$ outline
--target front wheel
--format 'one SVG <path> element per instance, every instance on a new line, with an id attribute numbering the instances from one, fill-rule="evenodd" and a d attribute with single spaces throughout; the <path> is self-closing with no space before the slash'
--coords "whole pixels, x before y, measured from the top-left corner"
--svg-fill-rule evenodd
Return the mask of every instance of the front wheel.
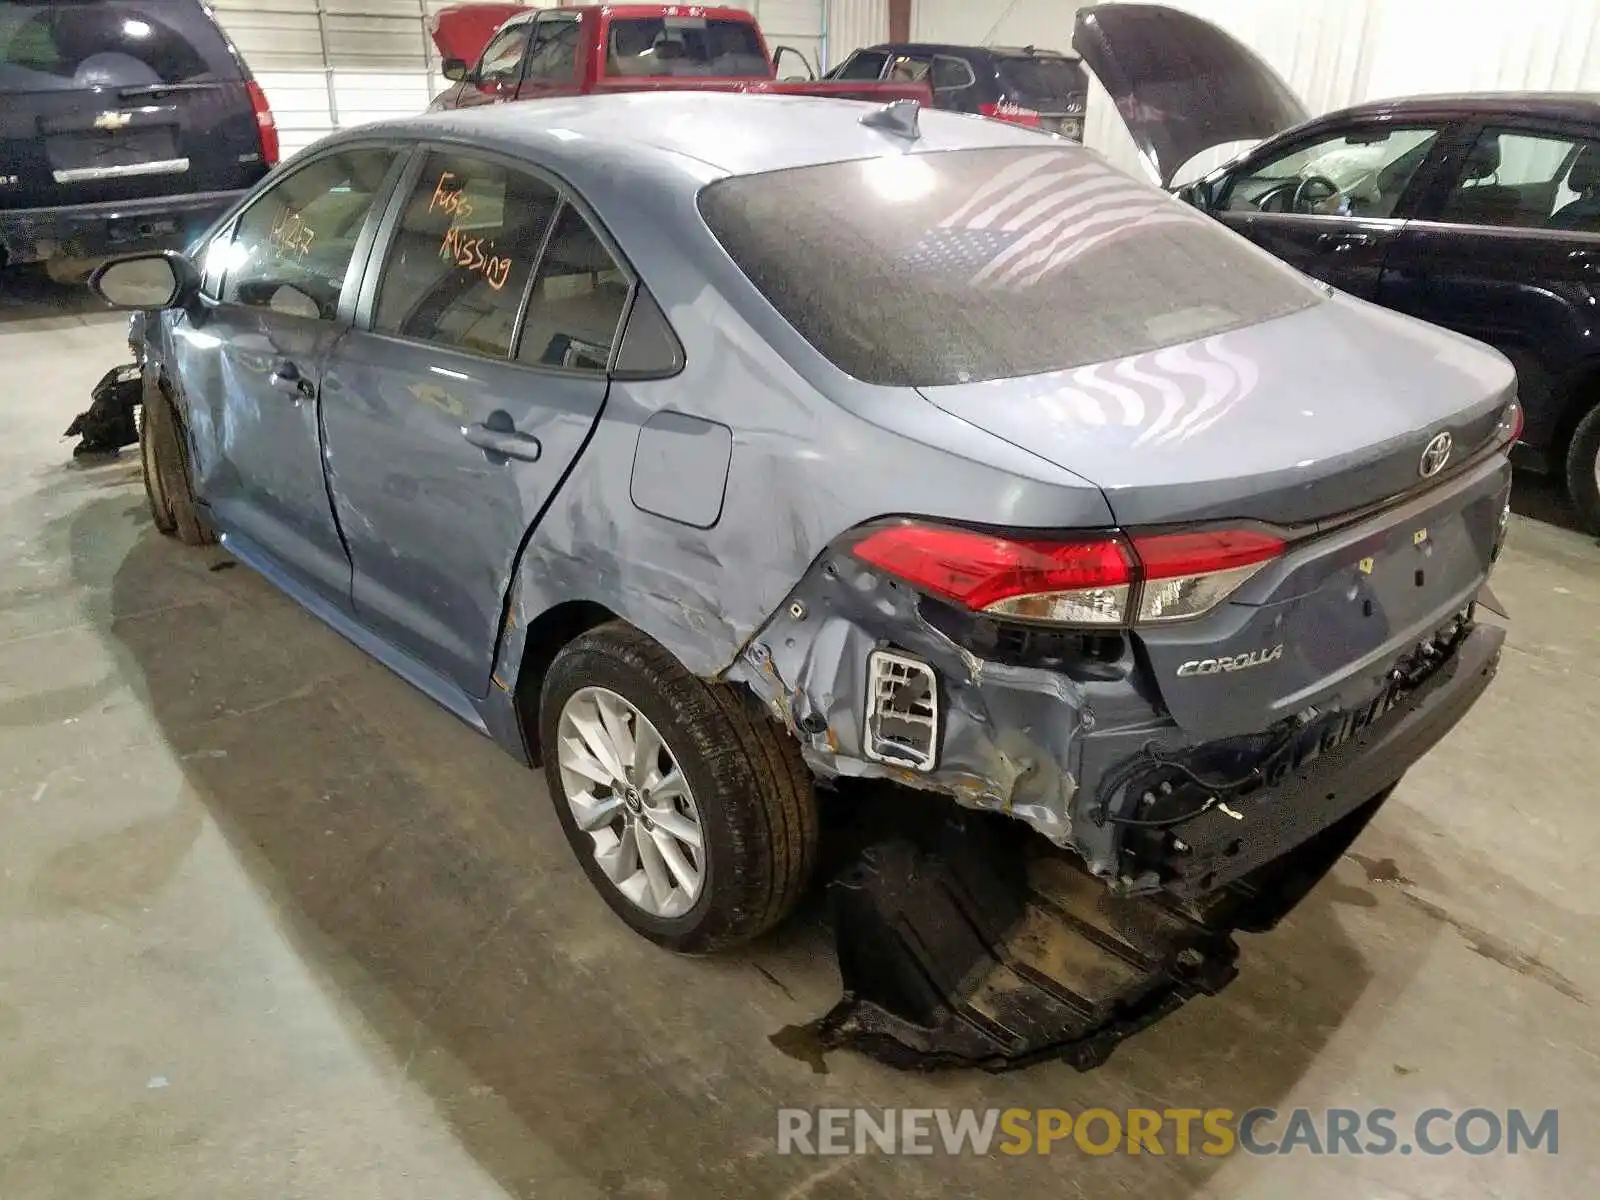
<path id="1" fill-rule="evenodd" d="M 541 696 L 540 729 L 547 781 L 562 828 L 591 881 L 614 911 L 638 933 L 672 950 L 705 953 L 747 941 L 774 927 L 794 907 L 811 875 L 817 844 L 817 808 L 811 782 L 795 743 L 735 689 L 693 677 L 658 643 L 618 621 L 581 635 L 559 654 L 546 676 Z"/>
<path id="2" fill-rule="evenodd" d="M 1568 448 L 1565 469 L 1567 491 L 1585 531 L 1600 536 L 1600 404 L 1586 414 L 1577 427 Z"/>
<path id="3" fill-rule="evenodd" d="M 175 404 L 160 383 L 147 376 L 145 381 L 140 426 L 141 457 L 146 475 L 146 487 L 152 516 L 159 531 L 192 546 L 214 544 L 217 539 L 202 517 L 193 489 L 185 433 Z"/>

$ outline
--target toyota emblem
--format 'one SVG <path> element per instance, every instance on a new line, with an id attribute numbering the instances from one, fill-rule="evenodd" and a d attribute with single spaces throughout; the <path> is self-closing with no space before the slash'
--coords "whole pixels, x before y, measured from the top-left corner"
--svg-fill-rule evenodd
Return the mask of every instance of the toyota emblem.
<path id="1" fill-rule="evenodd" d="M 1453 448 L 1453 436 L 1448 432 L 1441 432 L 1431 439 L 1423 451 L 1419 466 L 1419 473 L 1422 478 L 1431 478 L 1444 469 L 1450 459 Z"/>

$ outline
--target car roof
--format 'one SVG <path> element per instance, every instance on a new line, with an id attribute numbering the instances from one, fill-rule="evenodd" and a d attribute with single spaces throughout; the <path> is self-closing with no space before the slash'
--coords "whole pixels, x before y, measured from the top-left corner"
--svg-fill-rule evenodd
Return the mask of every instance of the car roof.
<path id="1" fill-rule="evenodd" d="M 410 139 L 464 141 L 512 155 L 526 154 L 555 170 L 589 174 L 624 159 L 652 167 L 657 175 L 677 175 L 696 188 L 709 179 L 895 154 L 1014 145 L 1048 149 L 1065 143 L 1025 128 L 930 108 L 919 111 L 920 137 L 913 142 L 862 124 L 860 119 L 883 106 L 826 97 L 664 89 L 509 103 L 375 122 L 355 127 L 317 145 L 395 135 Z"/>
<path id="2" fill-rule="evenodd" d="M 880 43 L 862 49 L 872 52 L 904 54 L 942 54 L 968 57 L 991 56 L 1054 58 L 1076 59 L 1076 55 L 1049 47 L 981 46 L 947 43 L 908 42 L 904 43 Z"/>
<path id="3" fill-rule="evenodd" d="M 1440 93 L 1399 97 L 1370 101 L 1343 109 L 1318 119 L 1319 124 L 1334 118 L 1364 117 L 1428 113 L 1456 118 L 1507 116 L 1542 117 L 1584 120 L 1600 120 L 1600 93 L 1572 92 L 1523 92 Z"/>

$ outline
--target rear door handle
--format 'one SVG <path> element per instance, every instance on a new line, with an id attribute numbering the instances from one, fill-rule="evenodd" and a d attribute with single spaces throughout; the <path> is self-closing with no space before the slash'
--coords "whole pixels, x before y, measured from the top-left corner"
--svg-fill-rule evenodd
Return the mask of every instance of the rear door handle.
<path id="1" fill-rule="evenodd" d="M 1356 232 L 1347 232 L 1343 233 L 1323 233 L 1315 240 L 1318 250 L 1326 252 L 1340 252 L 1373 244 L 1374 238 L 1371 234 Z"/>
<path id="2" fill-rule="evenodd" d="M 276 389 L 291 394 L 297 401 L 314 397 L 315 389 L 311 381 L 303 376 L 296 364 L 287 360 L 282 360 L 274 368 L 269 379 L 270 385 Z"/>
<path id="3" fill-rule="evenodd" d="M 536 463 L 542 454 L 542 446 L 538 439 L 532 435 L 512 429 L 494 428 L 484 423 L 476 423 L 462 428 L 462 435 L 468 443 L 491 454 Z"/>

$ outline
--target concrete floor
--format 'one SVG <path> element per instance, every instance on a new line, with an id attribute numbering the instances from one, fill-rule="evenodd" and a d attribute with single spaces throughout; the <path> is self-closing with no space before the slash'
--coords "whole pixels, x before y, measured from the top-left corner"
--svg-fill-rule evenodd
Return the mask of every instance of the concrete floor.
<path id="1" fill-rule="evenodd" d="M 1242 979 L 1124 1046 L 1104 1069 L 1085 1075 L 1049 1066 L 1010 1076 L 910 1076 L 835 1054 L 821 1075 L 770 1045 L 773 1032 L 821 1013 L 838 995 L 827 935 L 809 914 L 754 951 L 720 961 L 676 960 L 630 934 L 593 894 L 563 843 L 541 781 L 449 717 L 217 552 L 192 552 L 155 535 L 145 511 L 136 458 L 85 468 L 57 435 L 122 350 L 122 323 L 61 291 L 9 278 L 0 283 L 0 354 L 9 414 L 0 460 L 0 1196 L 3 1200 L 586 1197 L 1122 1196 L 1247 1198 L 1593 1196 L 1600 1158 L 1588 1136 L 1600 1125 L 1600 897 L 1594 713 L 1600 712 L 1600 548 L 1546 521 L 1519 517 L 1496 587 L 1513 612 L 1508 661 L 1485 703 L 1405 783 L 1348 860 L 1278 933 L 1247 939 Z M 1176 1157 L 799 1158 L 774 1155 L 777 1106 L 1391 1107 L 1407 1118 L 1431 1106 L 1560 1108 L 1559 1156 L 1180 1159 Z M 1535 482 L 1521 500 L 1560 510 Z"/>

